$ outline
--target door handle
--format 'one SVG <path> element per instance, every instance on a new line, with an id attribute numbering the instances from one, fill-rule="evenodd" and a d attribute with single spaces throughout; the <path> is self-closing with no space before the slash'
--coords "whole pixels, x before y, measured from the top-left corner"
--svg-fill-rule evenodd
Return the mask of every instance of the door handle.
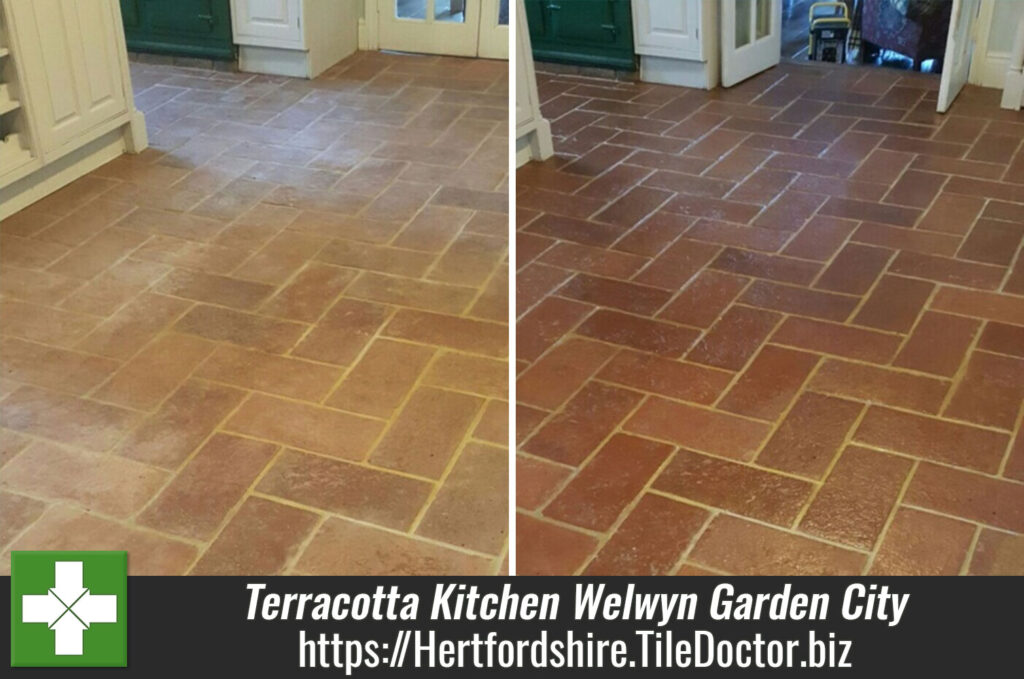
<path id="1" fill-rule="evenodd" d="M 212 24 L 214 23 L 214 16 L 211 14 L 200 14 L 196 16 L 200 20 L 202 20 Z"/>
<path id="2" fill-rule="evenodd" d="M 601 27 L 609 32 L 613 40 L 616 39 L 618 31 L 617 27 L 613 24 L 602 24 Z"/>

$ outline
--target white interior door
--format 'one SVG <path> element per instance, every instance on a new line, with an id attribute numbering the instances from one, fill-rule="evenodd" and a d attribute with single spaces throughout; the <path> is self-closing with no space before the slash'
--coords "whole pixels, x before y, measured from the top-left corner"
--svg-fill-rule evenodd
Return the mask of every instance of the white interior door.
<path id="1" fill-rule="evenodd" d="M 379 41 L 381 49 L 420 53 L 453 55 L 458 56 L 477 56 L 479 39 L 481 2 L 477 0 L 378 0 L 379 22 Z"/>
<path id="2" fill-rule="evenodd" d="M 972 56 L 974 49 L 974 30 L 980 6 L 980 0 L 953 0 L 950 24 L 948 31 L 941 81 L 937 104 L 937 111 L 945 113 L 968 80 Z"/>
<path id="3" fill-rule="evenodd" d="M 482 9 L 480 21 L 478 56 L 485 58 L 502 59 L 509 59 L 509 20 L 510 0 L 482 0 Z"/>
<path id="4" fill-rule="evenodd" d="M 734 85 L 779 63 L 781 50 L 781 21 L 782 15 L 781 0 L 723 0 L 721 7 L 722 84 L 726 87 Z"/>

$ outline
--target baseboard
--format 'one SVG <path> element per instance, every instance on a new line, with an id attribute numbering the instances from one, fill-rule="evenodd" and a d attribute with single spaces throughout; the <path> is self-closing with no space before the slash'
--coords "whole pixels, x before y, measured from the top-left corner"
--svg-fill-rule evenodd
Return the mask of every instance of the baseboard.
<path id="1" fill-rule="evenodd" d="M 126 147 L 123 127 L 118 127 L 78 149 L 67 154 L 0 190 L 0 219 L 4 219 L 63 187 L 126 152 Z"/>

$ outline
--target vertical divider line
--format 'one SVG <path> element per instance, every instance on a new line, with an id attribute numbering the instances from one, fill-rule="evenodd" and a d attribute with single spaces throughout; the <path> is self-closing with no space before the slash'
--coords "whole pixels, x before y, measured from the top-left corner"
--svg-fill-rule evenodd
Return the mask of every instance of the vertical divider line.
<path id="1" fill-rule="evenodd" d="M 515 415 L 516 393 L 516 336 L 515 332 L 516 308 L 515 282 L 516 270 L 516 212 L 515 208 L 516 182 L 516 109 L 515 105 L 516 75 L 517 15 L 513 0 L 509 8 L 508 111 L 508 193 L 509 207 L 508 250 L 509 266 L 508 289 L 508 504 L 508 573 L 511 577 L 517 574 L 516 565 L 516 436 Z"/>

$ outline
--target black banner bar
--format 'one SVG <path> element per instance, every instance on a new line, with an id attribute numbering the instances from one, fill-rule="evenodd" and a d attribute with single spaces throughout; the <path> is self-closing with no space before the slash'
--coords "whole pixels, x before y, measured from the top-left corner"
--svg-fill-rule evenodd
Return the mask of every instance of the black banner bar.
<path id="1" fill-rule="evenodd" d="M 914 676 L 1000 676 L 1019 673 L 1020 612 L 1024 606 L 1024 578 L 708 578 L 702 577 L 586 578 L 525 577 L 511 578 L 227 577 L 130 577 L 128 584 L 128 669 L 11 669 L 15 673 L 36 676 L 186 676 L 193 673 L 265 676 L 325 675 L 367 677 L 408 675 L 413 677 L 582 674 L 599 670 L 640 676 L 693 673 L 705 676 L 820 676 L 838 671 L 844 676 L 883 676 L 905 671 Z M 1 587 L 10 606 L 10 578 Z"/>

